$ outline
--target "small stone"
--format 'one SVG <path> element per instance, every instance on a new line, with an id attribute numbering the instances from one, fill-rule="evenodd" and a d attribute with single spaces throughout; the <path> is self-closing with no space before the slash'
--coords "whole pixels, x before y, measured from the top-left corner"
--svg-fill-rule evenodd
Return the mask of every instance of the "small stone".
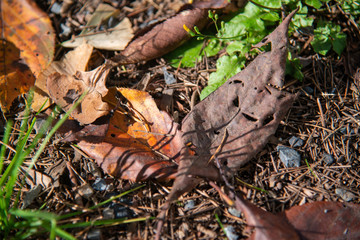
<path id="1" fill-rule="evenodd" d="M 42 189 L 41 185 L 36 185 L 35 187 L 26 192 L 25 191 L 25 196 L 23 202 L 23 208 L 25 208 L 29 206 L 35 199 L 40 193 Z"/>
<path id="2" fill-rule="evenodd" d="M 225 227 L 224 228 L 225 232 L 228 239 L 231 240 L 236 240 L 240 237 L 236 234 L 236 232 L 233 226 L 229 225 Z"/>
<path id="3" fill-rule="evenodd" d="M 324 153 L 323 156 L 323 160 L 327 165 L 331 165 L 334 161 L 334 159 L 332 155 L 330 154 Z"/>
<path id="4" fill-rule="evenodd" d="M 34 125 L 34 129 L 37 134 L 38 134 L 40 130 L 44 125 L 46 121 L 45 119 L 39 119 L 41 118 L 37 119 L 36 120 Z"/>
<path id="5" fill-rule="evenodd" d="M 94 190 L 99 191 L 104 191 L 108 189 L 109 187 L 106 183 L 106 181 L 105 180 L 101 178 L 97 178 L 93 184 L 92 186 Z"/>
<path id="6" fill-rule="evenodd" d="M 299 147 L 303 146 L 304 142 L 303 140 L 295 136 L 292 136 L 289 140 L 290 146 L 295 147 Z"/>
<path id="7" fill-rule="evenodd" d="M 64 36 L 69 36 L 71 33 L 71 28 L 65 24 L 61 23 L 60 26 L 62 30 L 61 35 Z"/>
<path id="8" fill-rule="evenodd" d="M 111 204 L 113 205 L 109 207 L 114 210 L 114 215 L 116 219 L 127 218 L 132 218 L 136 216 L 136 213 L 135 215 L 134 211 L 127 207 L 119 205 L 120 204 Z"/>
<path id="9" fill-rule="evenodd" d="M 164 67 L 162 67 L 163 72 L 165 81 L 167 85 L 170 85 L 176 83 L 176 80 L 174 76 L 173 75 L 173 74 L 167 72 L 166 68 Z"/>
<path id="10" fill-rule="evenodd" d="M 230 207 L 229 209 L 228 207 L 228 212 L 232 215 L 239 218 L 241 217 L 241 211 L 239 211 L 235 208 L 234 207 Z"/>
<path id="11" fill-rule="evenodd" d="M 101 234 L 101 230 L 99 229 L 93 229 L 89 231 L 87 235 L 87 240 L 98 240 L 102 239 Z"/>
<path id="12" fill-rule="evenodd" d="M 336 188 L 335 191 L 335 193 L 345 201 L 347 202 L 351 201 L 355 198 L 355 194 L 353 194 L 353 193 L 341 188 Z"/>
<path id="13" fill-rule="evenodd" d="M 115 215 L 114 214 L 114 210 L 108 207 L 106 208 L 104 208 L 103 213 L 103 218 L 106 219 L 114 219 Z"/>
<path id="14" fill-rule="evenodd" d="M 83 184 L 85 185 L 81 185 L 78 189 L 79 194 L 84 197 L 89 198 L 94 194 L 94 192 L 92 188 L 89 184 Z"/>
<path id="15" fill-rule="evenodd" d="M 314 93 L 314 89 L 308 86 L 306 86 L 302 89 L 310 95 L 312 95 Z"/>
<path id="16" fill-rule="evenodd" d="M 279 155 L 280 159 L 284 164 L 286 168 L 295 167 L 299 167 L 300 165 L 301 157 L 299 153 L 295 150 L 284 146 L 278 146 L 277 149 L 278 152 L 279 150 Z"/>
<path id="17" fill-rule="evenodd" d="M 60 14 L 62 5 L 57 2 L 54 2 L 52 6 L 51 7 L 50 11 L 55 14 Z"/>
<path id="18" fill-rule="evenodd" d="M 186 211 L 187 211 L 194 208 L 195 206 L 195 201 L 193 200 L 188 200 L 185 202 L 184 209 Z"/>

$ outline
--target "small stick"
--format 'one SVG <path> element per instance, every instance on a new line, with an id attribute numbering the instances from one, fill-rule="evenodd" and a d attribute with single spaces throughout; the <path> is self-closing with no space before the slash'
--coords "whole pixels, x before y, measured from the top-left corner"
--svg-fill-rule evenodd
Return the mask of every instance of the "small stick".
<path id="1" fill-rule="evenodd" d="M 207 165 L 218 156 L 222 149 L 222 148 L 224 145 L 228 136 L 228 133 L 226 128 L 222 139 L 220 144 L 217 148 L 215 152 L 211 157 L 208 162 Z"/>

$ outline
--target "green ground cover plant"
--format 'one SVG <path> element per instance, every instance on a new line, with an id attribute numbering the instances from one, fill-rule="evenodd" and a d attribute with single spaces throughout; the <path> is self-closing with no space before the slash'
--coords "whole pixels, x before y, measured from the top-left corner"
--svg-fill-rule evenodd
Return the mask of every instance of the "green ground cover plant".
<path id="1" fill-rule="evenodd" d="M 205 56 L 210 57 L 217 55 L 221 50 L 225 49 L 226 53 L 221 55 L 217 60 L 216 65 L 216 72 L 211 73 L 206 87 L 201 91 L 200 98 L 202 100 L 212 92 L 222 85 L 225 81 L 239 72 L 245 67 L 248 59 L 256 56 L 257 51 L 252 50 L 252 46 L 257 43 L 264 37 L 275 29 L 281 19 L 281 7 L 290 12 L 296 8 L 300 9 L 293 19 L 289 32 L 289 34 L 293 34 L 298 31 L 309 31 L 314 36 L 311 45 L 316 53 L 325 55 L 331 50 L 340 56 L 346 45 L 346 34 L 342 32 L 341 27 L 333 22 L 321 19 L 315 23 L 312 13 L 319 11 L 323 11 L 331 1 L 309 0 L 302 1 L 288 0 L 268 0 L 266 1 L 251 1 L 242 9 L 237 12 L 225 16 L 221 18 L 213 12 L 209 10 L 209 17 L 213 23 L 213 29 L 209 29 L 202 32 L 195 28 L 195 33 L 185 28 L 193 38 L 184 45 L 166 56 L 173 67 L 192 67 Z M 293 52 L 289 52 L 287 64 L 286 74 L 291 76 L 301 81 L 303 77 L 301 70 L 301 65 L 297 57 L 300 46 L 295 46 Z M 359 5 L 349 1 L 342 1 L 341 6 L 354 14 L 358 13 Z"/>

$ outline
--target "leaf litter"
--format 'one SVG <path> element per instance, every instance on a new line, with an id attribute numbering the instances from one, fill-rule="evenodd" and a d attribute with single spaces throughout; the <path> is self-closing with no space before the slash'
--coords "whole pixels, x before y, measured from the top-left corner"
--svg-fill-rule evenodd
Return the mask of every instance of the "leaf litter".
<path id="1" fill-rule="evenodd" d="M 204 125 L 206 128 L 206 123 L 202 122 L 198 125 L 203 129 L 198 130 L 193 133 L 189 134 L 191 136 L 186 140 L 191 139 L 188 141 L 184 141 L 186 147 L 182 146 L 183 150 L 182 157 L 186 155 L 191 157 L 192 159 L 182 164 L 182 158 L 180 161 L 180 166 L 186 166 L 182 170 L 180 167 L 180 171 L 188 171 L 193 174 L 197 174 L 202 177 L 206 177 L 208 179 L 219 180 L 223 180 L 224 176 L 230 173 L 230 168 L 237 169 L 239 166 L 245 164 L 243 163 L 250 160 L 245 156 L 243 161 L 231 158 L 231 154 L 227 154 L 230 156 L 227 156 L 223 149 L 227 144 L 229 140 L 232 136 L 232 132 L 227 129 L 227 126 L 222 126 L 218 129 L 223 132 L 216 134 L 215 130 L 214 132 L 204 130 Z M 155 136 L 151 136 L 152 133 L 159 133 L 156 131 L 153 132 L 151 128 L 152 126 L 152 121 L 147 121 L 149 117 L 144 117 L 142 111 L 145 111 L 146 109 L 140 111 L 137 109 L 142 109 L 138 106 L 134 107 L 132 102 L 128 100 L 131 99 L 131 94 L 126 97 L 123 94 L 117 97 L 115 92 L 114 97 L 108 103 L 111 107 L 109 111 L 102 117 L 106 119 L 108 113 L 110 112 L 110 120 L 108 119 L 104 122 L 102 132 L 94 139 L 99 140 L 104 140 L 104 136 L 110 138 L 112 134 L 124 135 L 123 134 L 129 135 L 133 138 L 139 139 L 140 144 L 143 148 L 139 147 L 140 149 L 148 147 L 149 152 L 153 153 L 153 146 L 155 145 L 150 144 L 156 142 L 160 141 Z M 287 193 L 292 192 L 299 192 L 305 193 L 309 196 L 311 196 L 309 189 L 302 189 L 303 187 L 299 187 L 295 185 L 293 180 L 295 176 L 295 178 L 303 178 L 304 175 L 301 172 L 302 171 L 306 174 L 307 168 L 299 168 L 294 171 L 292 169 L 288 170 L 287 169 L 283 169 L 278 165 L 274 165 L 275 173 L 274 172 L 275 177 L 275 181 L 282 182 L 284 182 L 278 179 L 276 180 L 277 176 L 285 178 L 282 179 L 289 179 L 289 175 L 291 176 L 290 183 L 286 184 L 282 187 L 277 185 L 277 189 L 281 190 L 285 186 Z M 265 125 L 265 126 L 273 121 L 274 121 L 276 126 L 275 130 L 280 121 L 278 118 L 275 122 L 270 116 L 267 121 L 264 121 L 263 116 L 259 116 L 257 111 L 254 111 L 254 114 L 247 112 L 240 112 L 244 109 L 241 107 L 241 111 L 237 111 L 238 115 L 242 115 L 247 121 L 252 122 L 256 122 L 258 121 Z M 193 177 L 190 173 L 190 176 L 185 176 L 185 181 L 181 184 L 191 183 L 185 187 L 178 183 L 179 188 L 177 187 L 176 182 L 172 190 L 171 196 L 179 195 L 185 191 L 189 191 L 194 185 L 199 183 L 199 178 L 192 179 Z M 189 116 L 196 115 L 195 117 L 189 117 L 190 120 L 184 119 L 182 130 L 183 132 L 183 138 L 185 138 L 185 133 L 184 129 L 186 125 L 187 120 L 191 126 L 197 119 L 201 119 L 201 115 L 206 112 L 196 105 L 194 109 L 190 112 Z M 270 93 L 275 95 L 279 92 L 283 93 L 286 92 L 282 89 L 282 82 L 272 82 L 268 85 L 263 83 L 261 84 L 266 86 Z M 353 125 L 351 123 L 352 119 L 350 114 L 348 112 L 352 113 L 352 110 L 344 108 L 345 112 L 344 115 L 348 117 L 347 120 L 347 126 L 345 127 L 345 131 L 351 139 L 352 134 L 352 130 L 355 133 L 352 129 Z M 315 126 L 310 138 L 307 141 L 303 149 L 309 148 L 312 149 L 310 144 L 314 143 L 314 139 L 317 141 L 319 134 L 315 129 L 319 129 Z M 209 138 L 210 134 L 215 135 L 220 135 L 217 137 L 215 137 L 216 141 L 205 144 L 205 146 L 209 146 L 209 149 L 199 149 L 199 145 L 201 147 L 204 142 L 206 143 L 207 141 L 200 141 L 204 139 Z M 326 112 L 322 113 L 321 117 L 322 127 L 327 126 L 323 124 L 329 116 L 330 112 L 327 110 Z M 81 126 L 85 129 L 90 128 L 90 130 L 83 135 L 84 139 L 85 138 L 89 137 L 89 133 L 95 133 L 97 132 L 91 129 L 91 125 Z M 273 143 L 273 139 L 270 137 L 275 131 L 270 129 L 268 136 L 259 136 L 265 139 L 260 142 L 269 140 Z M 228 107 L 233 105 L 235 106 L 241 104 L 243 99 L 238 99 L 238 101 L 229 101 Z M 131 118 L 126 120 L 130 123 L 130 127 L 126 124 L 124 132 L 119 132 L 119 128 L 124 127 L 124 118 Z M 224 122 L 228 123 L 222 125 L 231 125 L 232 121 L 236 119 L 236 115 L 227 119 Z M 249 189 L 245 190 L 246 195 L 247 194 L 248 198 L 252 196 L 253 200 L 255 196 L 253 191 L 252 193 Z M 220 167 L 215 165 L 215 161 L 223 163 L 230 163 L 230 167 L 221 165 Z M 318 172 L 322 167 L 315 164 L 311 164 L 310 168 L 314 169 L 317 168 Z M 201 190 L 205 187 L 201 183 L 197 190 L 202 194 L 206 194 Z M 70 94 L 69 97 L 69 102 L 73 101 L 76 97 L 76 96 L 80 91 L 76 95 Z M 197 164 L 201 167 L 205 167 L 205 169 L 199 169 L 202 170 L 197 172 L 195 167 Z M 258 168 L 255 172 L 255 179 L 259 177 L 258 174 L 263 174 L 263 172 L 258 172 Z M 320 195 L 318 189 L 312 187 L 312 192 L 315 192 L 315 194 Z M 160 154 L 155 154 L 155 158 L 162 159 L 165 157 Z M 261 181 L 255 180 L 254 184 L 263 184 L 267 181 Z M 266 216 L 267 214 L 261 211 L 255 207 L 255 212 L 257 211 L 261 212 L 260 215 Z M 257 149 L 255 144 L 254 152 L 263 150 L 263 146 Z M 289 97 L 292 101 L 294 98 L 294 96 L 288 93 L 285 97 Z M 275 43 L 275 40 L 280 40 L 284 41 L 284 38 L 277 39 L 274 36 L 272 39 Z M 291 125 L 295 120 L 291 118 L 287 119 Z M 243 88 L 249 88 L 248 92 L 254 84 L 249 84 L 250 85 Z M 96 116 L 88 122 L 94 124 L 93 120 L 98 118 Z M 290 105 L 289 101 L 288 103 L 281 106 L 286 106 L 282 108 L 289 108 L 288 104 Z M 120 116 L 120 121 L 115 121 L 116 117 L 113 116 Z M 339 160 L 339 154 L 334 154 L 337 161 Z M 178 160 L 173 162 L 171 166 L 176 166 Z M 163 139 L 168 129 L 161 134 Z M 272 43 L 272 50 L 270 53 L 274 50 L 273 43 L 271 40 L 268 41 Z M 319 107 L 321 112 L 322 103 L 320 101 Z M 279 111 L 279 106 L 275 106 L 275 110 Z M 320 134 L 323 139 L 327 136 L 320 133 Z M 194 159 L 201 159 L 198 164 Z M 209 129 L 213 130 L 214 127 L 211 124 Z M 332 143 L 328 141 L 329 146 L 333 147 Z M 239 81 L 236 75 L 233 79 L 237 79 L 234 81 Z M 310 155 L 318 153 L 310 151 Z M 211 194 L 211 190 L 207 190 L 207 194 Z M 249 152 L 249 157 L 255 153 Z M 295 172 L 300 172 L 300 174 L 301 175 L 293 175 L 297 173 Z M 283 99 L 283 96 L 276 100 L 280 100 Z M 263 165 L 263 164 L 260 160 L 258 164 Z M 256 106 L 256 104 L 252 105 L 250 101 L 250 106 Z M 350 139 L 342 139 L 343 141 L 347 141 Z M 194 211 L 199 210 L 196 206 Z M 231 141 L 236 142 L 237 139 L 234 139 Z M 229 152 L 233 150 L 232 148 L 229 148 Z M 171 156 L 171 155 L 168 151 L 165 155 L 167 154 Z M 296 203 L 292 202 L 289 204 L 293 205 Z M 251 220 L 247 219 L 249 225 Z M 277 81 L 282 78 L 275 78 Z M 318 121 L 313 125 L 317 126 Z M 191 127 L 192 126 L 188 127 L 191 133 Z M 152 174 L 145 174 L 146 177 Z M 272 209 L 268 206 L 266 206 L 267 209 Z M 176 104 L 181 104 L 178 100 Z M 232 147 L 229 143 L 227 147 Z M 268 172 L 274 170 L 270 170 L 264 170 Z M 280 69 L 275 69 L 274 73 L 275 72 Z M 78 79 L 84 79 L 82 76 Z M 213 122 L 217 123 L 215 118 Z M 259 157 L 263 156 L 261 152 Z M 338 207 L 334 207 L 334 209 L 339 209 Z M 201 230 L 202 232 L 206 232 L 206 230 Z M 259 87 L 255 83 L 254 86 Z M 281 115 L 285 115 L 285 109 L 283 114 Z M 129 177 L 133 177 L 131 173 Z M 278 194 L 272 192 L 270 194 Z M 111 121 L 108 124 L 106 121 Z M 169 125 L 165 124 L 166 128 Z M 173 133 L 168 135 L 173 136 Z M 178 179 L 182 179 L 178 176 L 177 177 Z M 217 94 L 215 93 L 209 96 L 210 96 Z M 264 205 L 269 204 L 265 202 Z M 331 204 L 327 203 L 329 207 Z M 270 35 L 268 39 L 271 39 L 271 38 Z M 243 78 L 239 79 L 243 81 Z M 201 114 L 197 114 L 197 110 L 199 113 Z M 111 123 L 112 120 L 115 123 Z M 225 158 L 228 161 L 224 161 Z M 142 178 L 138 178 L 137 181 Z M 259 197 L 256 199 L 262 199 Z M 309 199 L 313 198 L 311 197 L 307 198 Z M 306 201 L 306 198 L 302 198 Z M 215 228 L 212 225 L 211 228 Z M 202 229 L 201 227 L 196 229 Z M 144 98 L 147 99 L 149 96 Z M 303 110 L 304 108 L 299 107 Z M 279 125 L 283 128 L 284 126 Z M 169 148 L 172 149 L 177 149 L 175 148 Z M 120 99 L 122 101 L 119 103 Z M 259 110 L 260 114 L 262 112 Z M 312 124 L 311 122 L 307 124 Z M 326 140 L 330 139 L 328 137 Z M 156 139 L 152 141 L 149 140 Z M 194 168 L 195 170 L 190 170 Z M 241 172 L 245 170 L 240 170 Z M 290 196 L 288 198 L 292 199 Z M 319 88 L 319 85 L 316 86 Z M 259 143 L 262 144 L 264 145 L 264 143 Z M 272 231 L 275 232 L 275 229 Z M 251 77 L 256 79 L 255 77 Z M 200 136 L 199 138 L 197 134 Z M 175 180 L 179 182 L 181 181 Z M 158 189 L 158 191 L 162 191 Z M 283 73 L 279 74 L 282 75 Z M 178 75 L 175 76 L 178 77 Z M 270 110 L 271 113 L 271 107 Z M 282 129 L 279 130 L 282 131 Z M 270 167 L 266 166 L 268 168 Z M 119 172 L 122 173 L 122 171 Z M 312 174 L 309 175 L 312 176 Z"/>

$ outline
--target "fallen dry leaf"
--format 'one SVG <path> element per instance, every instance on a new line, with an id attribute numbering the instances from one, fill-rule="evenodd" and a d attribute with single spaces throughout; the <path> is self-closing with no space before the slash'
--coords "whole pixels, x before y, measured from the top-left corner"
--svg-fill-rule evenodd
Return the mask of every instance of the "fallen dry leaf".
<path id="1" fill-rule="evenodd" d="M 1 52 L 2 65 L 0 72 L 0 85 L 1 93 L 0 106 L 4 111 L 8 110 L 13 100 L 19 95 L 27 92 L 34 83 L 35 78 L 49 65 L 53 58 L 54 52 L 54 35 L 51 22 L 47 15 L 38 8 L 34 1 L 24 0 L 15 0 L 13 1 L 1 1 L 1 8 L 0 29 L 4 37 Z"/>
<path id="2" fill-rule="evenodd" d="M 194 8 L 189 5 L 190 9 L 183 10 L 175 16 L 157 24 L 148 31 L 147 32 L 138 34 L 132 42 L 118 55 L 111 59 L 114 62 L 118 64 L 127 64 L 150 60 L 161 56 L 175 49 L 191 37 L 189 34 L 183 27 L 185 24 L 190 30 L 196 25 L 200 30 L 205 26 L 208 21 L 207 15 L 208 11 L 205 9 Z"/>
<path id="3" fill-rule="evenodd" d="M 300 206 L 296 206 L 276 215 L 261 209 L 241 198 L 237 198 L 235 202 L 236 207 L 239 211 L 244 212 L 248 227 L 254 228 L 255 232 L 251 235 L 250 239 L 278 240 L 279 239 L 306 239 L 310 240 L 331 239 L 359 239 L 360 235 L 360 229 L 359 225 L 360 217 L 360 206 L 357 204 L 333 202 L 316 202 L 310 203 Z"/>
<path id="4" fill-rule="evenodd" d="M 73 50 L 69 52 L 59 61 L 54 61 L 40 74 L 36 80 L 35 85 L 34 97 L 32 105 L 33 110 L 39 111 L 42 106 L 44 110 L 48 106 L 52 103 L 48 100 L 47 105 L 43 106 L 44 102 L 49 99 L 49 93 L 46 82 L 48 77 L 52 74 L 57 72 L 58 73 L 67 75 L 72 76 L 78 71 L 85 71 L 88 63 L 93 51 L 93 46 L 84 43 Z"/>
<path id="5" fill-rule="evenodd" d="M 87 93 L 80 105 L 71 113 L 71 116 L 83 124 L 88 124 L 93 122 L 100 117 L 109 114 L 110 106 L 101 99 L 109 92 L 105 85 L 107 75 L 110 70 L 103 65 L 89 72 L 83 72 L 79 71 L 74 75 L 55 73 L 51 74 L 47 79 L 47 89 L 52 100 L 61 107 L 64 111 L 68 111 L 71 107 L 79 98 L 83 93 L 87 91 Z"/>
<path id="6" fill-rule="evenodd" d="M 360 220 L 360 208 L 359 204 L 332 202 L 313 202 L 300 206 L 296 206 L 291 208 L 285 212 L 285 216 L 290 223 L 299 233 L 302 239 L 312 239 L 316 240 L 325 239 L 360 239 L 360 228 L 359 224 Z"/>
<path id="7" fill-rule="evenodd" d="M 285 76 L 285 66 L 287 54 L 287 30 L 292 17 L 296 13 L 296 9 L 287 16 L 281 24 L 256 47 L 271 43 L 271 51 L 260 54 L 242 71 L 228 80 L 218 89 L 194 107 L 192 111 L 184 118 L 182 125 L 182 138 L 186 147 L 182 151 L 177 175 L 171 192 L 159 218 L 164 219 L 166 211 L 172 201 L 177 199 L 181 195 L 195 187 L 200 181 L 198 177 L 219 180 L 219 172 L 213 161 L 217 159 L 230 170 L 236 170 L 247 162 L 264 147 L 268 140 L 275 132 L 279 123 L 291 106 L 296 96 L 280 89 L 283 85 L 283 80 Z"/>
<path id="8" fill-rule="evenodd" d="M 62 46 L 71 48 L 80 46 L 84 41 L 95 48 L 109 50 L 123 50 L 131 40 L 133 36 L 133 32 L 129 18 L 125 18 L 119 23 L 115 26 L 109 29 L 96 32 L 95 28 L 99 27 L 103 22 L 111 17 L 119 14 L 119 10 L 107 4 L 101 3 L 97 8 L 86 25 L 84 29 L 76 38 L 62 43 Z"/>
<path id="9" fill-rule="evenodd" d="M 79 141 L 78 145 L 81 150 L 96 160 L 97 164 L 106 172 L 116 177 L 124 179 L 129 179 L 133 181 L 143 181 L 151 178 L 164 179 L 169 179 L 173 178 L 177 168 L 176 160 L 179 158 L 179 154 L 182 144 L 177 124 L 173 122 L 169 115 L 165 112 L 159 111 L 152 97 L 146 92 L 129 89 L 117 89 L 123 101 L 111 118 L 109 116 L 101 119 L 77 132 L 66 140 L 75 140 Z M 110 105 L 114 106 L 118 104 L 112 101 L 116 98 L 107 96 Z"/>

